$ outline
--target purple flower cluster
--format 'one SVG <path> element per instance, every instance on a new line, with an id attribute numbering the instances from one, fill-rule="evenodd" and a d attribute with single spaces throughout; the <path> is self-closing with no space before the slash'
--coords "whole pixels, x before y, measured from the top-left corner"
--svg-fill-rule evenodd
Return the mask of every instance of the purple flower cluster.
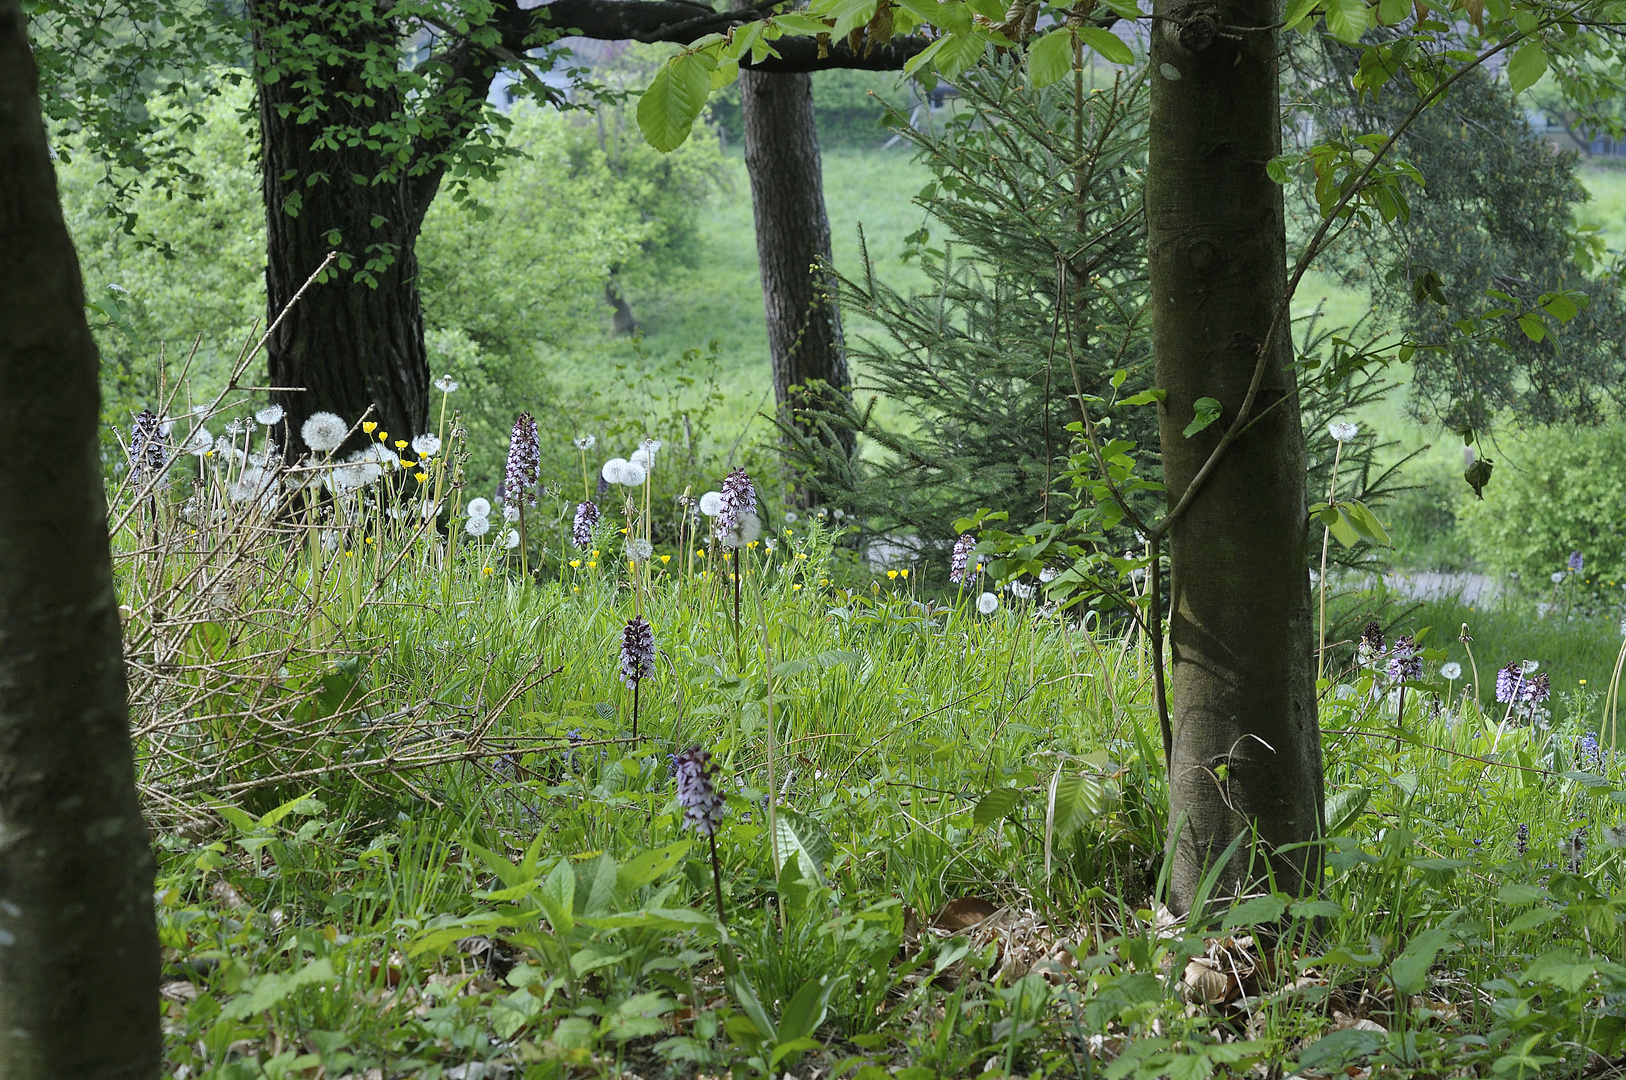
<path id="1" fill-rule="evenodd" d="M 1597 735 L 1588 731 L 1579 741 L 1576 758 L 1576 763 L 1581 769 L 1597 773 L 1603 772 L 1603 757 Z"/>
<path id="2" fill-rule="evenodd" d="M 1398 683 L 1422 678 L 1423 667 L 1419 649 L 1414 638 L 1408 635 L 1403 635 L 1394 642 L 1389 654 L 1390 658 L 1387 667 L 1387 673 L 1390 680 Z"/>
<path id="3" fill-rule="evenodd" d="M 1528 825 L 1521 823 L 1516 832 L 1516 845 L 1517 853 L 1521 856 L 1528 854 L 1529 844 L 1529 838 L 1530 834 Z"/>
<path id="4" fill-rule="evenodd" d="M 1543 671 L 1527 679 L 1521 663 L 1515 661 L 1498 670 L 1496 682 L 1496 700 L 1501 703 L 1518 704 L 1536 703 L 1547 700 L 1550 695 L 1550 676 Z"/>
<path id="5" fill-rule="evenodd" d="M 511 435 L 502 491 L 505 504 L 512 505 L 535 504 L 535 489 L 539 479 L 540 451 L 539 433 L 534 418 L 528 413 L 521 413 L 516 418 Z"/>
<path id="6" fill-rule="evenodd" d="M 724 534 L 739 527 L 747 515 L 756 512 L 756 497 L 752 481 L 743 467 L 736 467 L 727 474 L 721 485 L 721 505 L 715 520 L 715 529 L 718 534 Z"/>
<path id="7" fill-rule="evenodd" d="M 706 836 L 714 836 L 719 826 L 726 802 L 714 786 L 715 769 L 712 765 L 710 752 L 693 746 L 675 757 L 673 767 L 676 783 L 678 801 L 684 812 L 684 826 Z"/>
<path id="8" fill-rule="evenodd" d="M 1357 646 L 1357 661 L 1364 666 L 1374 664 L 1381 658 L 1385 651 L 1385 642 L 1381 627 L 1376 621 L 1370 621 L 1364 628 Z"/>
<path id="9" fill-rule="evenodd" d="M 969 534 L 962 534 L 957 538 L 951 557 L 951 568 L 950 579 L 952 583 L 960 584 L 964 582 L 967 573 L 971 553 L 976 543 L 976 539 Z"/>
<path id="10" fill-rule="evenodd" d="M 638 682 L 654 674 L 656 666 L 656 644 L 650 624 L 642 618 L 635 616 L 627 621 L 624 630 L 620 661 L 620 679 L 629 688 L 635 687 Z"/>
<path id="11" fill-rule="evenodd" d="M 138 483 L 150 476 L 156 476 L 162 472 L 169 460 L 167 442 L 160 419 L 151 410 L 143 409 L 135 418 L 132 426 L 129 450 L 133 477 Z"/>
<path id="12" fill-rule="evenodd" d="M 1584 563 L 1583 554 L 1577 550 L 1570 553 L 1568 561 L 1568 569 L 1574 573 L 1579 573 L 1583 570 Z"/>
<path id="13" fill-rule="evenodd" d="M 579 503 L 575 513 L 572 536 L 572 542 L 576 548 L 586 550 L 592 542 L 592 533 L 600 519 L 600 511 L 595 502 L 590 500 Z"/>

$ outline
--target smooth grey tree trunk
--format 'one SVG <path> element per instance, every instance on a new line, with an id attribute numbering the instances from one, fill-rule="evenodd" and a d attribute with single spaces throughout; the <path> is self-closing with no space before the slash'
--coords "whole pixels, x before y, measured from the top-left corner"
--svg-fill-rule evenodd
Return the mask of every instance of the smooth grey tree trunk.
<path id="1" fill-rule="evenodd" d="M 61 213 L 19 0 L 0 0 L 0 1079 L 157 1077 L 160 1069 L 159 954 L 152 893 L 155 867 L 135 788 L 117 604 L 113 586 L 99 446 L 98 354 L 86 322 L 79 264 Z"/>
<path id="2" fill-rule="evenodd" d="M 850 381 L 834 279 L 828 269 L 832 263 L 831 233 L 822 184 L 822 163 L 815 121 L 811 75 L 742 70 L 740 74 L 746 167 L 749 175 L 776 404 L 785 423 L 799 423 L 798 411 L 848 391 Z M 850 431 L 833 439 L 823 436 L 828 448 L 848 457 L 854 448 Z M 823 435 L 802 424 L 808 434 Z"/>
<path id="3" fill-rule="evenodd" d="M 1308 575 L 1304 453 L 1299 408 L 1290 367 L 1291 347 L 1285 325 L 1277 333 L 1247 431 L 1230 447 L 1170 533 L 1172 694 L 1171 829 L 1179 828 L 1170 895 L 1177 911 L 1190 907 L 1201 876 L 1240 832 L 1257 828 L 1258 848 L 1246 841 L 1219 881 L 1223 893 L 1274 868 L 1278 889 L 1316 888 L 1320 863 L 1309 847 L 1283 854 L 1280 847 L 1315 840 L 1321 829 L 1323 785 L 1314 683 L 1312 608 Z M 1266 174 L 1266 163 L 1281 151 L 1276 30 L 1232 31 L 1238 27 L 1271 27 L 1283 18 L 1278 0 L 1156 0 L 1152 40 L 1149 162 L 1145 191 L 1156 384 L 1168 391 L 1160 413 L 1162 454 L 1170 506 L 1178 500 L 1239 412 L 1286 283 L 1283 191 Z M 1200 397 L 1215 397 L 1225 409 L 1220 420 L 1188 440 L 1182 434 Z"/>

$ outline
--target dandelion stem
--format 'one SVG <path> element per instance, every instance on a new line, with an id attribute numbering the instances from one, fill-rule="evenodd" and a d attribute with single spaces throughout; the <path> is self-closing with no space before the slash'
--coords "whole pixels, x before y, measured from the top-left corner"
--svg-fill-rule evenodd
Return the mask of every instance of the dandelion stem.
<path id="1" fill-rule="evenodd" d="M 1326 575 L 1330 536 L 1330 526 L 1324 526 L 1323 547 L 1321 555 L 1319 586 L 1319 637 L 1317 655 L 1317 683 L 1323 678 L 1325 650 L 1325 639 Z M 1336 441 L 1335 460 L 1333 466 L 1327 502 L 1331 507 L 1336 493 L 1337 477 L 1343 443 L 1341 439 Z"/>

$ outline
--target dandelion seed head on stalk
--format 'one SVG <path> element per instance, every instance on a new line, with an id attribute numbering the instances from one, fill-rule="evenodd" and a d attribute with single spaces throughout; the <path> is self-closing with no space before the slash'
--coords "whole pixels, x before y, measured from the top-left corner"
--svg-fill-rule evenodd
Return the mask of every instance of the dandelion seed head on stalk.
<path id="1" fill-rule="evenodd" d="M 416 436 L 412 441 L 411 446 L 415 453 L 424 458 L 431 457 L 438 453 L 441 448 L 441 439 L 436 435 L 428 433 Z"/>
<path id="2" fill-rule="evenodd" d="M 1450 681 L 1454 681 L 1461 677 L 1462 671 L 1461 666 L 1455 662 L 1448 662 L 1441 666 L 1441 676 Z"/>
<path id="3" fill-rule="evenodd" d="M 471 499 L 466 508 L 466 513 L 472 518 L 489 518 L 492 508 L 491 503 L 483 497 L 476 497 Z"/>
<path id="4" fill-rule="evenodd" d="M 151 410 L 143 409 L 135 418 L 132 425 L 129 451 L 132 474 L 138 483 L 150 476 L 158 476 L 169 462 L 169 451 L 159 418 Z"/>
<path id="5" fill-rule="evenodd" d="M 639 443 L 639 449 L 643 451 L 652 459 L 659 452 L 663 445 L 662 441 L 651 437 L 647 437 Z"/>
<path id="6" fill-rule="evenodd" d="M 252 465 L 245 468 L 237 479 L 228 488 L 228 498 L 235 504 L 256 504 L 262 509 L 274 509 L 280 495 L 280 482 L 274 472 Z"/>
<path id="7" fill-rule="evenodd" d="M 688 750 L 676 755 L 671 763 L 677 790 L 677 799 L 684 812 L 683 825 L 707 837 L 716 835 L 725 807 L 725 801 L 715 787 L 715 768 L 712 763 L 712 754 L 692 745 Z"/>
<path id="8" fill-rule="evenodd" d="M 434 384 L 437 389 L 446 394 L 457 391 L 460 385 L 448 372 L 436 380 Z"/>
<path id="9" fill-rule="evenodd" d="M 535 504 L 535 489 L 539 479 L 540 451 L 539 433 L 534 418 L 526 411 L 516 417 L 511 434 L 503 486 L 504 503 L 517 506 L 524 503 Z"/>
<path id="10" fill-rule="evenodd" d="M 984 592 L 979 596 L 976 607 L 979 613 L 986 616 L 994 613 L 999 608 L 999 598 L 994 592 Z"/>
<path id="11" fill-rule="evenodd" d="M 1520 668 L 1524 674 L 1528 675 L 1538 670 L 1540 666 L 1540 661 L 1528 660 L 1521 661 Z"/>
<path id="12" fill-rule="evenodd" d="M 1031 600 L 1035 594 L 1037 588 L 1030 584 L 1014 581 L 1009 584 L 1009 588 L 1012 594 L 1019 599 L 1024 601 Z"/>
<path id="13" fill-rule="evenodd" d="M 630 463 L 626 458 L 615 457 L 606 461 L 601 468 L 600 475 L 602 480 L 610 484 L 620 484 L 624 483 L 625 470 Z"/>
<path id="14" fill-rule="evenodd" d="M 717 491 L 708 491 L 701 496 L 698 502 L 698 507 L 701 513 L 708 517 L 716 517 L 722 506 L 722 494 Z M 1623 628 L 1622 633 L 1626 635 L 1626 620 L 1623 620 Z"/>
<path id="15" fill-rule="evenodd" d="M 950 581 L 955 584 L 963 584 L 968 570 L 970 556 L 976 544 L 975 538 L 970 534 L 961 534 L 956 541 L 951 556 Z"/>
<path id="16" fill-rule="evenodd" d="M 1346 421 L 1339 421 L 1329 424 L 1328 431 L 1332 438 L 1340 443 L 1346 443 L 1356 438 L 1359 432 L 1358 424 Z"/>
<path id="17" fill-rule="evenodd" d="M 591 434 L 587 434 L 575 437 L 572 441 L 576 449 L 584 452 L 593 448 L 596 444 L 596 436 Z"/>
<path id="18" fill-rule="evenodd" d="M 584 550 L 591 545 L 593 531 L 600 519 L 600 509 L 591 499 L 578 504 L 575 514 L 572 533 L 572 542 L 577 549 Z"/>
<path id="19" fill-rule="evenodd" d="M 520 543 L 520 536 L 517 530 L 510 529 L 504 535 L 502 539 L 505 548 L 511 550 L 517 548 Z"/>
<path id="20" fill-rule="evenodd" d="M 653 551 L 651 543 L 643 538 L 633 537 L 626 542 L 626 553 L 630 562 L 639 563 L 646 562 L 652 557 Z"/>
<path id="21" fill-rule="evenodd" d="M 635 615 L 625 624 L 620 658 L 620 679 L 629 688 L 633 688 L 640 680 L 655 675 L 656 665 L 656 644 L 650 623 Z"/>
<path id="22" fill-rule="evenodd" d="M 301 436 L 306 444 L 314 453 L 325 454 L 337 449 L 343 442 L 348 433 L 348 427 L 339 416 L 331 412 L 319 411 L 307 418 L 301 428 Z"/>
<path id="23" fill-rule="evenodd" d="M 1565 572 L 1561 571 L 1555 571 L 1550 576 L 1550 581 L 1555 585 L 1560 584 L 1565 580 L 1566 576 Z"/>
<path id="24" fill-rule="evenodd" d="M 270 427 L 282 421 L 285 415 L 285 410 L 281 405 L 273 404 L 257 410 L 254 414 L 255 421 L 264 427 Z"/>
<path id="25" fill-rule="evenodd" d="M 183 448 L 184 452 L 200 457 L 208 453 L 214 446 L 214 438 L 207 428 L 199 426 L 189 437 L 187 442 Z"/>
<path id="26" fill-rule="evenodd" d="M 719 532 L 718 537 L 720 546 L 727 550 L 735 550 L 753 543 L 761 536 L 761 522 L 755 513 L 746 512 L 737 522 L 735 527 Z M 719 515 L 718 522 L 723 519 Z"/>
<path id="27" fill-rule="evenodd" d="M 641 468 L 647 472 L 652 471 L 653 461 L 653 456 L 643 449 L 640 448 L 633 451 L 629 459 L 630 464 Z"/>
<path id="28" fill-rule="evenodd" d="M 647 478 L 648 474 L 646 467 L 635 460 L 625 463 L 621 473 L 621 479 L 617 482 L 625 486 L 632 487 L 641 486 Z"/>
<path id="29" fill-rule="evenodd" d="M 512 524 L 519 520 L 520 513 L 518 507 L 505 501 L 503 506 L 502 517 L 504 522 Z"/>
<path id="30" fill-rule="evenodd" d="M 488 517 L 471 515 L 465 522 L 464 531 L 472 537 L 481 537 L 487 534 L 492 526 Z"/>
<path id="31" fill-rule="evenodd" d="M 721 486 L 720 503 L 714 526 L 720 535 L 736 529 L 746 515 L 755 514 L 757 498 L 752 481 L 744 467 L 736 467 L 727 474 Z"/>

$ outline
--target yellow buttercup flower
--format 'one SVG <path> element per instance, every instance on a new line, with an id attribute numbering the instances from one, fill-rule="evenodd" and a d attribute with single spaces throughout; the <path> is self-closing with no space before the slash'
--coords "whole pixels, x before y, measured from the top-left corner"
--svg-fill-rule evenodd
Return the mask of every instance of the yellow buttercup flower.
<path id="1" fill-rule="evenodd" d="M 664 554 L 660 556 L 660 558 L 663 564 L 669 563 L 672 557 L 670 554 Z"/>
<path id="2" fill-rule="evenodd" d="M 792 584 L 792 591 L 798 591 L 803 588 L 802 584 L 798 583 Z"/>
<path id="3" fill-rule="evenodd" d="M 590 553 L 592 557 L 597 558 L 600 553 L 598 549 L 593 549 Z"/>
<path id="4" fill-rule="evenodd" d="M 394 441 L 394 445 L 398 451 L 403 450 L 408 446 L 408 441 L 399 439 Z"/>
<path id="5" fill-rule="evenodd" d="M 900 571 L 901 578 L 907 579 L 909 575 L 909 569 L 905 568 Z"/>
<path id="6" fill-rule="evenodd" d="M 705 557 L 705 551 L 697 549 L 694 553 L 696 557 L 703 558 Z"/>
<path id="7" fill-rule="evenodd" d="M 485 566 L 483 569 L 483 574 L 489 575 L 493 573 L 493 569 L 489 566 Z"/>
<path id="8" fill-rule="evenodd" d="M 591 560 L 587 563 L 587 567 L 590 569 L 596 568 L 596 560 Z"/>
<path id="9" fill-rule="evenodd" d="M 388 438 L 388 431 L 378 431 L 378 437 L 381 442 L 387 442 Z"/>
<path id="10" fill-rule="evenodd" d="M 418 482 L 423 483 L 427 481 L 428 475 L 426 472 L 420 471 L 415 474 L 415 478 Z"/>
<path id="11" fill-rule="evenodd" d="M 899 575 L 897 570 L 887 570 L 887 577 L 890 579 L 896 579 Z"/>
<path id="12" fill-rule="evenodd" d="M 368 434 L 374 433 L 378 426 L 378 422 L 367 421 L 362 424 L 363 431 Z"/>
<path id="13" fill-rule="evenodd" d="M 579 568 L 581 565 L 581 559 L 574 559 L 569 562 L 569 566 L 573 568 Z"/>

